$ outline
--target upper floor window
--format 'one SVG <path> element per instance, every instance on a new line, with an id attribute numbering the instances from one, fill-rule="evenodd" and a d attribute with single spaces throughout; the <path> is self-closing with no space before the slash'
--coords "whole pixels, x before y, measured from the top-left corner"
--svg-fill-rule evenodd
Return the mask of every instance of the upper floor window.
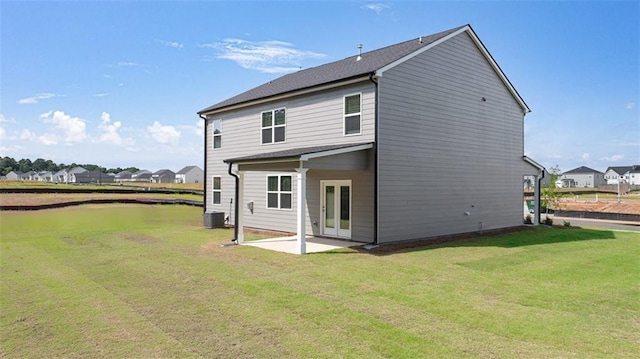
<path id="1" fill-rule="evenodd" d="M 213 123 L 213 149 L 217 149 L 221 148 L 222 140 L 221 141 L 222 131 L 222 120 L 214 120 Z"/>
<path id="2" fill-rule="evenodd" d="M 212 191 L 212 203 L 216 205 L 222 204 L 221 203 L 221 177 L 219 176 L 213 176 Z"/>
<path id="3" fill-rule="evenodd" d="M 285 131 L 286 127 L 285 110 L 284 108 L 277 110 L 262 112 L 262 121 L 261 132 L 262 144 L 276 143 L 285 141 Z"/>
<path id="4" fill-rule="evenodd" d="M 349 95 L 344 97 L 344 135 L 354 135 L 361 134 L 361 94 L 356 94 L 354 95 Z"/>
<path id="5" fill-rule="evenodd" d="M 292 209 L 292 176 L 288 175 L 271 175 L 267 177 L 267 208 L 278 209 Z"/>

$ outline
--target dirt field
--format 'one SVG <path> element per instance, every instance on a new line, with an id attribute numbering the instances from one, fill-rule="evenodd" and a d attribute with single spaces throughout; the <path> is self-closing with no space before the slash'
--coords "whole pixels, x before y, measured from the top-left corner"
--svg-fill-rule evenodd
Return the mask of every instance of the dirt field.
<path id="1" fill-rule="evenodd" d="M 563 199 L 559 204 L 559 210 L 581 211 L 594 212 L 612 213 L 635 214 L 640 214 L 640 201 L 634 200 L 631 201 L 627 200 L 623 200 L 619 203 L 616 201 L 576 200 Z"/>

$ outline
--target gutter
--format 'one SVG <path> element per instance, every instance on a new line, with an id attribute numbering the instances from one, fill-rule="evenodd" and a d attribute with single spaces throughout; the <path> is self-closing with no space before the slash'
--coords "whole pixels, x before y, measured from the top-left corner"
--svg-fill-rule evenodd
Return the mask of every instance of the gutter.
<path id="1" fill-rule="evenodd" d="M 379 193 L 378 188 L 378 149 L 379 145 L 378 141 L 379 137 L 378 114 L 378 83 L 375 78 L 376 72 L 370 74 L 369 79 L 375 86 L 374 121 L 374 147 L 373 151 L 374 155 L 374 211 L 373 226 L 374 228 L 373 241 L 372 245 L 377 246 L 378 244 L 378 219 L 379 215 L 378 206 L 378 197 Z"/>
<path id="2" fill-rule="evenodd" d="M 240 181 L 238 175 L 234 174 L 232 171 L 233 162 L 229 162 L 228 173 L 235 178 L 235 204 L 234 209 L 235 207 L 234 220 L 234 236 L 231 242 L 237 245 L 238 243 L 238 232 L 239 230 L 237 225 L 239 218 L 239 200 L 238 202 L 239 194 L 239 189 Z"/>

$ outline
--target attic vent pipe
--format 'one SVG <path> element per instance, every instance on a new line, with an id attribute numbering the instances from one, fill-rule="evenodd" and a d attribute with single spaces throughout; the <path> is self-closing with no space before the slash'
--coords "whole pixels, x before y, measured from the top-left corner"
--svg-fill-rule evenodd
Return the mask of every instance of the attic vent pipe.
<path id="1" fill-rule="evenodd" d="M 420 39 L 418 39 L 420 44 L 424 43 L 423 42 L 423 39 L 421 35 L 419 38 Z"/>
<path id="2" fill-rule="evenodd" d="M 363 46 L 362 44 L 358 44 L 357 47 L 359 51 L 358 58 L 357 56 L 356 61 L 360 61 L 362 58 L 361 53 L 362 55 L 362 50 Z"/>

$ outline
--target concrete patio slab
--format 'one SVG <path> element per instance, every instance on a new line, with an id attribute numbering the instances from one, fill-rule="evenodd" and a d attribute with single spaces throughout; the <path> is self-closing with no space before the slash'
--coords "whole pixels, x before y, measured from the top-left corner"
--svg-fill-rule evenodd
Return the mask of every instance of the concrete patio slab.
<path id="1" fill-rule="evenodd" d="M 307 236 L 306 243 L 306 253 L 313 253 L 329 251 L 337 249 L 364 245 L 365 243 L 356 242 L 326 238 L 321 237 Z M 297 240 L 296 236 L 291 236 L 287 237 L 271 238 L 262 240 L 248 241 L 241 244 L 271 250 L 294 254 L 298 254 L 297 244 Z"/>

